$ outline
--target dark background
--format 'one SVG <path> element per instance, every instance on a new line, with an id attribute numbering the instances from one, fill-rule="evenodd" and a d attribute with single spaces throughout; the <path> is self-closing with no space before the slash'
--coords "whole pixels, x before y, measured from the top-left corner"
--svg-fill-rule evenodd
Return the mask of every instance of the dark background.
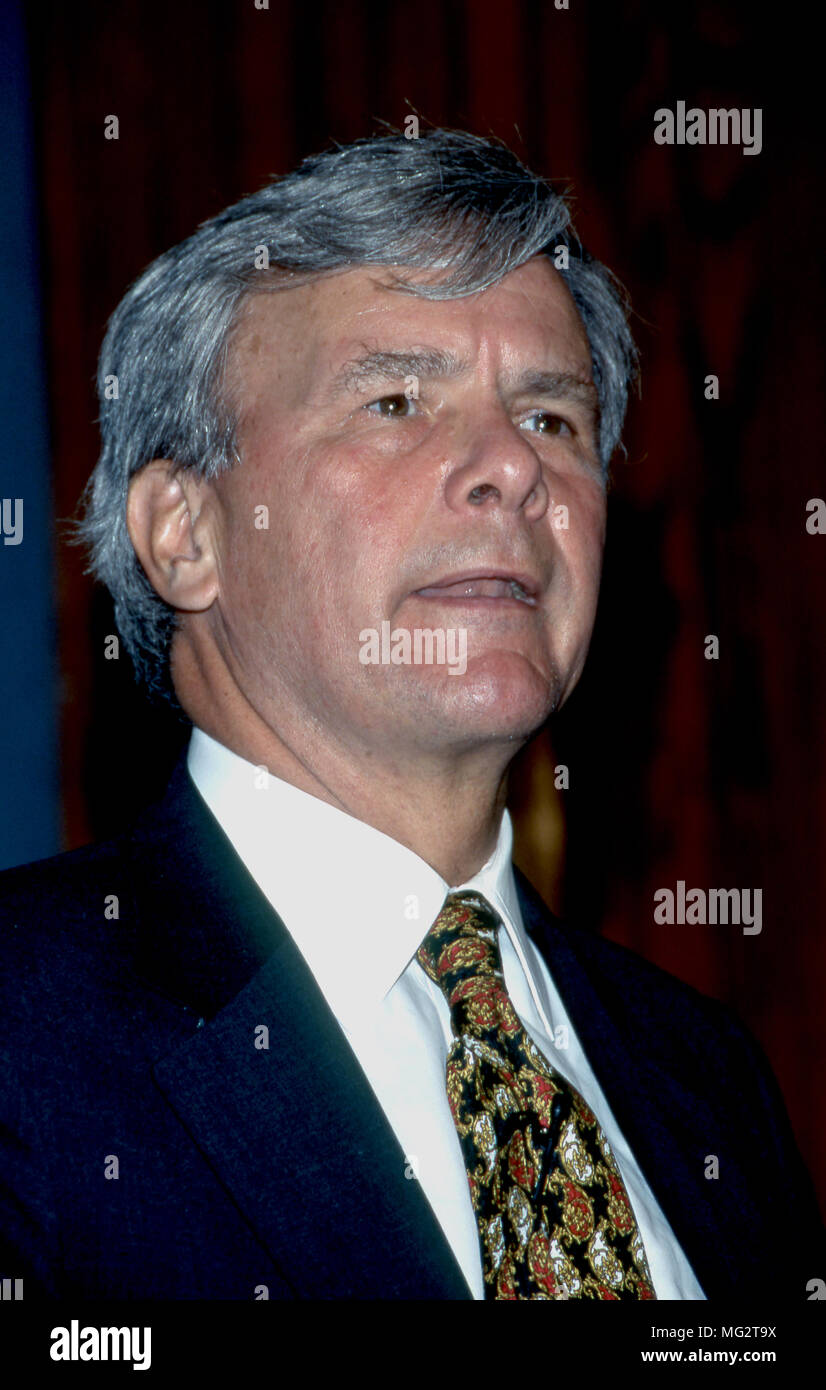
<path id="1" fill-rule="evenodd" d="M 43 398 L 51 430 L 50 501 L 41 523 L 53 546 L 59 791 L 64 848 L 110 834 L 163 785 L 181 734 L 134 691 L 127 662 L 104 660 L 104 636 L 114 630 L 108 598 L 83 573 L 84 559 L 53 519 L 71 517 L 97 454 L 94 364 L 108 314 L 145 263 L 220 209 L 333 140 L 345 142 L 417 112 L 423 120 L 498 135 L 560 188 L 572 187 L 578 234 L 629 288 L 643 360 L 643 398 L 631 405 L 626 458 L 615 465 L 601 608 L 587 672 L 568 706 L 521 760 L 513 788 L 519 860 L 553 907 L 627 945 L 738 1011 L 764 1045 L 779 1078 L 806 1161 L 826 1196 L 823 1004 L 826 958 L 823 929 L 826 767 L 821 725 L 826 693 L 826 538 L 806 533 L 806 501 L 824 494 L 824 208 L 818 43 L 794 15 L 738 3 L 617 3 L 480 0 L 271 2 L 263 11 L 250 0 L 88 0 L 81 4 L 33 3 L 25 12 L 45 383 Z M 658 926 L 653 921 L 653 893 L 682 879 L 691 887 L 763 888 L 763 934 L 745 937 L 737 926 Z M 763 150 L 755 157 L 736 147 L 656 146 L 653 112 L 680 101 L 693 105 L 763 109 Z M 558 761 L 570 767 L 570 790 L 556 793 L 551 770 Z M 720 400 L 704 399 L 704 377 L 719 375 Z M 719 636 L 720 660 L 704 659 L 705 635 Z M 120 139 L 104 139 L 104 118 L 119 116 Z"/>

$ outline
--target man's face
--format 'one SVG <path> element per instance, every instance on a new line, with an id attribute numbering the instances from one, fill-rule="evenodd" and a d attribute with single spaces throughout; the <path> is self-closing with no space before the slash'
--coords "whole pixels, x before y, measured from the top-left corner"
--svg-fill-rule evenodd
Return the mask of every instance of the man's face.
<path id="1" fill-rule="evenodd" d="M 570 692 L 581 671 L 593 624 L 604 534 L 605 498 L 596 445 L 595 396 L 587 338 L 565 284 L 546 258 L 537 257 L 484 292 L 453 300 L 429 300 L 389 288 L 383 267 L 360 268 L 250 300 L 231 355 L 231 380 L 241 401 L 240 465 L 217 480 L 219 593 L 208 619 L 236 683 L 259 715 L 276 731 L 298 720 L 355 751 L 423 755 L 524 740 Z M 365 664 L 363 629 L 382 631 L 404 629 L 466 630 L 466 671 L 453 675 L 448 664 Z M 268 508 L 268 530 L 254 523 Z"/>

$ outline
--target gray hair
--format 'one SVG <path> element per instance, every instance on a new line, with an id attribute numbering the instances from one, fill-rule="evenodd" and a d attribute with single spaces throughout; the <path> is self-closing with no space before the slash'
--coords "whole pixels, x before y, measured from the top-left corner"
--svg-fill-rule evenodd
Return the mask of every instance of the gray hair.
<path id="1" fill-rule="evenodd" d="M 442 129 L 428 129 L 412 140 L 399 133 L 369 137 L 304 160 L 297 169 L 203 223 L 194 234 L 156 259 L 129 289 L 111 317 L 101 350 L 97 380 L 103 450 L 81 498 L 85 513 L 75 526 L 76 537 L 91 549 L 90 571 L 107 586 L 114 600 L 115 620 L 138 677 L 152 694 L 178 707 L 169 671 L 169 657 L 178 615 L 153 589 L 135 553 L 125 524 L 129 480 L 153 458 L 167 458 L 209 480 L 241 462 L 237 444 L 237 413 L 226 389 L 225 373 L 229 343 L 245 301 L 254 294 L 366 263 L 445 272 L 435 283 L 396 279 L 395 286 L 430 299 L 460 297 L 486 289 L 539 253 L 549 255 L 568 286 L 588 336 L 599 403 L 599 450 L 605 472 L 621 436 L 629 388 L 636 376 L 637 359 L 624 292 L 612 273 L 588 254 L 576 238 L 566 202 L 499 141 Z"/>

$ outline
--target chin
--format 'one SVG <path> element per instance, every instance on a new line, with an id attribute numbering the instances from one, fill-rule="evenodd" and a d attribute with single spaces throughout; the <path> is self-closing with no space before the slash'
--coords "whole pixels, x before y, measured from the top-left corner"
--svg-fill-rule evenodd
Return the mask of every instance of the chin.
<path id="1" fill-rule="evenodd" d="M 431 715 L 439 708 L 444 722 L 472 741 L 482 738 L 527 739 L 542 725 L 558 705 L 561 685 L 555 674 L 542 673 L 522 656 L 507 651 L 469 659 L 465 674 L 452 676 L 440 670 L 436 684 L 430 686 L 428 703 Z"/>

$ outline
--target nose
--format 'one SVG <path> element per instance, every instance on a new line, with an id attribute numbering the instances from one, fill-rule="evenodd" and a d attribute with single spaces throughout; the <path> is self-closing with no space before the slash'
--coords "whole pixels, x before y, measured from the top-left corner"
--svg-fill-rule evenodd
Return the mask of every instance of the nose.
<path id="1" fill-rule="evenodd" d="M 522 512 L 527 521 L 538 521 L 548 509 L 549 495 L 540 460 L 530 442 L 503 409 L 492 408 L 476 419 L 473 428 L 462 431 L 454 437 L 452 455 L 448 462 L 449 470 L 445 486 L 445 497 L 449 506 L 458 511 L 492 507 L 507 511 Z"/>

